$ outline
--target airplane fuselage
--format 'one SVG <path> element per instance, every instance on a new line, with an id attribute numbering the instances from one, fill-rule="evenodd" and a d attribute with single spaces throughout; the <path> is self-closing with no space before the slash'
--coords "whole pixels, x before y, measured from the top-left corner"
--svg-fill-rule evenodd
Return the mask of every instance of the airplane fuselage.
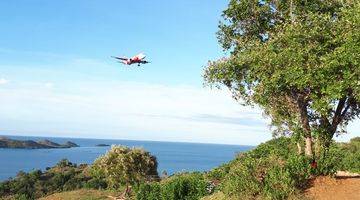
<path id="1" fill-rule="evenodd" d="M 127 65 L 138 64 L 144 64 L 149 63 L 147 61 L 136 59 L 129 59 L 122 62 Z"/>
<path id="2" fill-rule="evenodd" d="M 131 58 L 113 57 L 119 60 L 121 60 L 120 62 L 127 65 L 138 64 L 139 67 L 141 63 L 142 64 L 150 63 L 149 62 L 144 60 L 146 56 L 145 55 L 141 53 L 142 54 L 139 54 Z"/>

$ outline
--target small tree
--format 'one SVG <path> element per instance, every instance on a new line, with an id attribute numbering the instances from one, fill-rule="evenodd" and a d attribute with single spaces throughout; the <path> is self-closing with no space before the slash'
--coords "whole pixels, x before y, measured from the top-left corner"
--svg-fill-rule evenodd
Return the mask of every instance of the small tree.
<path id="1" fill-rule="evenodd" d="M 219 86 L 224 85 L 231 90 L 235 99 L 240 100 L 249 105 L 257 105 L 263 109 L 266 115 L 271 117 L 273 126 L 277 127 L 275 133 L 286 134 L 295 134 L 305 138 L 305 152 L 308 157 L 312 155 L 312 143 L 314 135 L 323 147 L 328 147 L 335 133 L 345 132 L 344 126 L 360 114 L 360 5 L 351 1 L 332 0 L 326 1 L 319 0 L 297 1 L 277 1 L 230 0 L 229 6 L 223 13 L 224 21 L 220 24 L 219 41 L 225 50 L 231 50 L 231 57 L 208 63 L 204 77 L 207 84 Z"/>
<path id="2" fill-rule="evenodd" d="M 155 156 L 153 156 L 148 152 L 143 149 L 139 148 L 130 148 L 123 146 L 119 146 L 115 145 L 104 155 L 95 160 L 92 169 L 99 174 L 103 175 L 107 181 L 109 186 L 113 188 L 118 188 L 122 185 L 126 185 L 128 190 L 130 185 L 138 184 L 144 181 L 148 181 L 158 177 L 157 168 L 157 161 Z"/>

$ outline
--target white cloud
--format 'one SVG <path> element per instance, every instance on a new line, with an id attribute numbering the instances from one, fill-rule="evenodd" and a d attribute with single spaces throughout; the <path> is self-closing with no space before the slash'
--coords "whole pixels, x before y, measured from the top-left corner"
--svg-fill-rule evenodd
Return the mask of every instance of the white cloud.
<path id="1" fill-rule="evenodd" d="M 45 87 L 49 89 L 52 89 L 54 86 L 54 84 L 50 82 L 48 82 L 44 84 Z"/>
<path id="2" fill-rule="evenodd" d="M 34 132 L 55 133 L 59 136 L 88 137 L 97 137 L 175 141 L 211 142 L 218 143 L 257 144 L 270 138 L 271 135 L 259 110 L 241 106 L 234 101 L 226 91 L 211 91 L 206 89 L 187 86 L 169 86 L 143 83 L 119 82 L 89 83 L 79 82 L 72 84 L 71 88 L 58 86 L 56 91 L 51 91 L 39 88 L 35 85 L 22 87 L 17 89 L 0 89 L 0 112 L 2 113 L 0 126 L 8 130 L 16 130 L 24 132 Z"/>
<path id="3" fill-rule="evenodd" d="M 263 118 L 260 109 L 244 107 L 235 102 L 227 91 L 211 90 L 188 86 L 172 86 L 133 82 L 75 82 L 65 83 L 57 86 L 56 90 L 49 90 L 45 87 L 38 87 L 42 84 L 28 84 L 15 88 L 0 88 L 0 124 L 3 130 L 11 130 L 15 133 L 41 134 L 55 136 L 87 137 L 98 138 L 112 138 L 146 140 L 179 141 L 220 143 L 243 144 L 258 144 L 271 138 L 271 134 L 267 125 L 267 121 Z M 360 134 L 359 119 L 350 124 L 348 129 L 350 134 L 335 138 L 340 141 L 345 141 Z"/>
<path id="4" fill-rule="evenodd" d="M 244 144 L 258 144 L 271 138 L 271 134 L 267 125 L 268 120 L 263 119 L 260 109 L 243 107 L 232 99 L 230 94 L 226 91 L 212 90 L 186 85 L 152 84 L 163 80 L 164 75 L 154 71 L 156 67 L 149 69 L 145 68 L 137 69 L 121 68 L 117 65 L 90 59 L 63 60 L 66 64 L 58 64 L 54 66 L 41 66 L 37 65 L 25 66 L 2 66 L 1 69 L 8 69 L 4 73 L 12 75 L 17 80 L 12 88 L 0 87 L 0 134 L 11 133 L 2 131 L 7 130 L 14 134 L 23 134 L 59 136 L 148 140 L 181 141 Z M 359 120 L 355 120 L 349 127 L 349 135 L 342 136 L 336 139 L 343 141 L 360 134 Z M 0 84 L 6 84 L 8 80 L 0 78 Z M 144 82 L 127 82 L 123 80 L 141 80 Z M 158 81 L 147 77 L 161 77 Z M 29 77 L 30 73 L 35 75 Z"/>
<path id="5" fill-rule="evenodd" d="M 0 85 L 3 85 L 8 83 L 10 81 L 6 80 L 8 79 L 0 78 Z"/>

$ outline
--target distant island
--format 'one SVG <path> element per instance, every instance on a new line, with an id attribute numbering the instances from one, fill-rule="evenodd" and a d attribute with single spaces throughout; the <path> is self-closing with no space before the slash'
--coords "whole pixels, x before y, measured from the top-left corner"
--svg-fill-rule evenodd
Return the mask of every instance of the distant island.
<path id="1" fill-rule="evenodd" d="M 0 137 L 0 148 L 8 148 L 27 149 L 41 149 L 60 148 L 67 148 L 78 147 L 80 146 L 72 142 L 68 141 L 64 144 L 60 144 L 53 142 L 49 140 L 45 140 L 37 141 L 38 142 L 31 140 L 17 140 L 11 139 L 4 137 Z"/>
<path id="2" fill-rule="evenodd" d="M 98 144 L 94 146 L 101 147 L 107 147 L 111 145 L 105 144 Z"/>

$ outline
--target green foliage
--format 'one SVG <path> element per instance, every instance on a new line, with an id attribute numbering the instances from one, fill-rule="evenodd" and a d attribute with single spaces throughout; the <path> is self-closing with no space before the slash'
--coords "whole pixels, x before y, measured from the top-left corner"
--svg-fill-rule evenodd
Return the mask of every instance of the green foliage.
<path id="1" fill-rule="evenodd" d="M 360 173 L 360 151 L 357 151 L 359 152 L 345 154 L 344 158 L 342 160 L 342 168 L 343 170 L 355 173 Z"/>
<path id="2" fill-rule="evenodd" d="M 263 195 L 269 199 L 287 199 L 288 195 L 294 193 L 296 189 L 297 188 L 293 186 L 294 181 L 291 177 L 292 173 L 291 175 L 286 169 L 279 166 L 275 166 L 267 171 L 265 179 L 264 177 Z"/>
<path id="3" fill-rule="evenodd" d="M 275 155 L 280 157 L 284 159 L 286 159 L 291 155 L 295 154 L 296 152 L 296 148 L 295 144 L 291 141 L 291 138 L 285 137 L 280 137 L 268 141 L 259 145 L 254 149 L 247 153 L 251 154 L 250 156 L 254 158 L 261 158 L 268 157 L 272 155 Z"/>
<path id="4" fill-rule="evenodd" d="M 93 178 L 91 179 L 84 184 L 85 189 L 86 188 L 99 189 L 106 189 L 108 186 L 106 180 L 99 178 Z"/>
<path id="5" fill-rule="evenodd" d="M 195 200 L 199 199 L 207 193 L 206 189 L 207 183 L 206 183 L 202 174 L 192 173 L 194 174 L 184 175 L 179 175 L 171 178 L 164 183 L 162 187 L 164 188 L 162 191 L 162 195 L 163 199 L 172 200 Z"/>
<path id="6" fill-rule="evenodd" d="M 356 138 L 351 139 L 349 143 L 341 144 L 340 143 L 340 147 L 339 147 L 343 153 L 342 155 L 341 164 L 341 170 L 348 171 L 356 173 L 360 173 L 360 137 L 356 137 Z"/>
<path id="7" fill-rule="evenodd" d="M 139 200 L 197 200 L 209 193 L 206 190 L 207 186 L 207 182 L 205 180 L 203 175 L 199 173 L 192 173 L 186 174 L 176 175 L 167 179 L 160 183 L 156 183 L 144 184 L 140 185 L 136 193 L 136 199 Z"/>
<path id="8" fill-rule="evenodd" d="M 232 163 L 236 161 L 230 161 L 229 163 L 223 164 L 222 165 L 211 170 L 207 173 L 206 174 L 207 178 L 211 180 L 220 180 L 224 179 L 225 175 L 229 173 Z"/>
<path id="9" fill-rule="evenodd" d="M 115 145 L 104 155 L 96 159 L 92 167 L 92 174 L 95 174 L 100 177 L 104 177 L 107 182 L 108 186 L 115 189 L 123 185 L 138 184 L 145 181 L 150 181 L 158 178 L 157 165 L 157 161 L 155 156 L 153 156 L 148 152 L 140 148 L 130 148 L 123 146 L 117 146 Z"/>
<path id="10" fill-rule="evenodd" d="M 67 159 L 63 159 L 59 161 L 56 165 L 56 166 L 61 168 L 68 167 L 74 167 L 72 166 L 76 167 L 77 166 L 73 165 L 74 164 Z"/>
<path id="11" fill-rule="evenodd" d="M 161 187 L 160 183 L 142 183 L 144 184 L 140 184 L 136 192 L 136 200 L 160 200 L 162 199 L 161 192 Z"/>
<path id="12" fill-rule="evenodd" d="M 264 159 L 253 159 L 249 157 L 244 156 L 237 164 L 232 167 L 229 173 L 225 178 L 222 184 L 223 192 L 229 196 L 235 196 L 239 198 L 247 199 L 254 196 L 258 195 L 262 189 L 261 184 L 263 180 L 265 173 L 266 168 L 269 163 Z"/>
<path id="13" fill-rule="evenodd" d="M 342 162 L 344 155 L 344 151 L 341 151 L 338 144 L 332 143 L 329 149 L 325 151 L 320 153 L 316 160 L 317 160 L 317 167 L 315 173 L 315 174 L 320 175 L 333 175 L 339 170 L 342 168 Z"/>
<path id="14" fill-rule="evenodd" d="M 250 46 L 255 41 L 266 41 L 266 38 L 271 37 L 276 33 L 276 28 L 286 23 L 296 20 L 304 20 L 308 14 L 317 12 L 322 13 L 333 13 L 337 12 L 344 2 L 340 0 L 330 0 L 326 1 L 318 0 L 298 1 L 288 0 L 263 1 L 240 0 L 230 0 L 227 9 L 224 10 L 222 15 L 223 19 L 219 26 L 218 38 L 220 43 L 225 50 L 233 49 L 234 52 L 240 51 Z"/>
<path id="15" fill-rule="evenodd" d="M 258 146 L 258 147 L 248 152 L 240 154 L 235 161 L 231 162 L 228 172 L 222 180 L 220 189 L 228 198 L 241 199 L 252 199 L 256 198 L 275 199 L 286 199 L 290 196 L 297 195 L 300 189 L 306 186 L 308 180 L 311 174 L 310 163 L 308 158 L 304 156 L 300 156 L 296 154 L 296 148 L 293 142 L 290 138 L 281 137 L 281 138 L 271 140 Z"/>
<path id="16" fill-rule="evenodd" d="M 15 194 L 15 199 L 18 200 L 25 200 L 34 199 L 32 197 L 27 195 L 28 194 L 17 194 L 16 196 Z"/>
<path id="17" fill-rule="evenodd" d="M 285 168 L 287 172 L 290 176 L 289 178 L 294 182 L 290 183 L 296 188 L 303 188 L 307 186 L 307 182 L 310 177 L 312 174 L 312 169 L 310 165 L 309 166 L 310 161 L 309 158 L 301 155 L 296 155 L 292 154 L 286 161 Z"/>
<path id="18" fill-rule="evenodd" d="M 61 161 L 55 167 L 51 168 L 44 172 L 37 170 L 27 173 L 20 171 L 17 176 L 13 179 L 0 183 L 0 198 L 8 196 L 12 196 L 16 199 L 36 199 L 55 192 L 59 192 L 64 191 L 73 190 L 84 187 L 88 180 L 92 180 L 92 178 L 83 174 L 84 168 L 79 168 L 65 160 Z M 62 164 L 67 163 L 66 166 Z"/>
<path id="19" fill-rule="evenodd" d="M 346 132 L 343 128 L 352 120 L 360 115 L 360 61 L 360 4 L 349 1 L 332 0 L 328 1 L 315 0 L 303 1 L 271 1 L 231 0 L 228 7 L 223 13 L 224 22 L 220 24 L 219 39 L 225 50 L 232 50 L 230 57 L 209 63 L 205 70 L 204 78 L 206 83 L 212 86 L 225 86 L 231 90 L 235 99 L 249 105 L 257 105 L 271 118 L 276 134 L 300 134 L 306 137 L 316 134 L 317 139 L 321 140 L 321 144 L 328 147 L 334 134 Z"/>
<path id="20" fill-rule="evenodd" d="M 275 199 L 302 198 L 300 192 L 308 186 L 308 181 L 312 176 L 321 175 L 331 175 L 340 170 L 344 171 L 359 172 L 360 158 L 360 140 L 356 138 L 347 143 L 337 143 L 333 142 L 326 151 L 321 152 L 318 156 L 314 157 L 318 167 L 313 168 L 311 165 L 312 159 L 302 155 L 297 155 L 295 142 L 291 138 L 281 137 L 259 145 L 251 151 L 239 154 L 236 159 L 213 170 L 206 174 L 206 178 L 211 180 L 215 179 L 220 181 L 221 183 L 216 190 L 220 190 L 226 197 L 226 199 Z"/>

